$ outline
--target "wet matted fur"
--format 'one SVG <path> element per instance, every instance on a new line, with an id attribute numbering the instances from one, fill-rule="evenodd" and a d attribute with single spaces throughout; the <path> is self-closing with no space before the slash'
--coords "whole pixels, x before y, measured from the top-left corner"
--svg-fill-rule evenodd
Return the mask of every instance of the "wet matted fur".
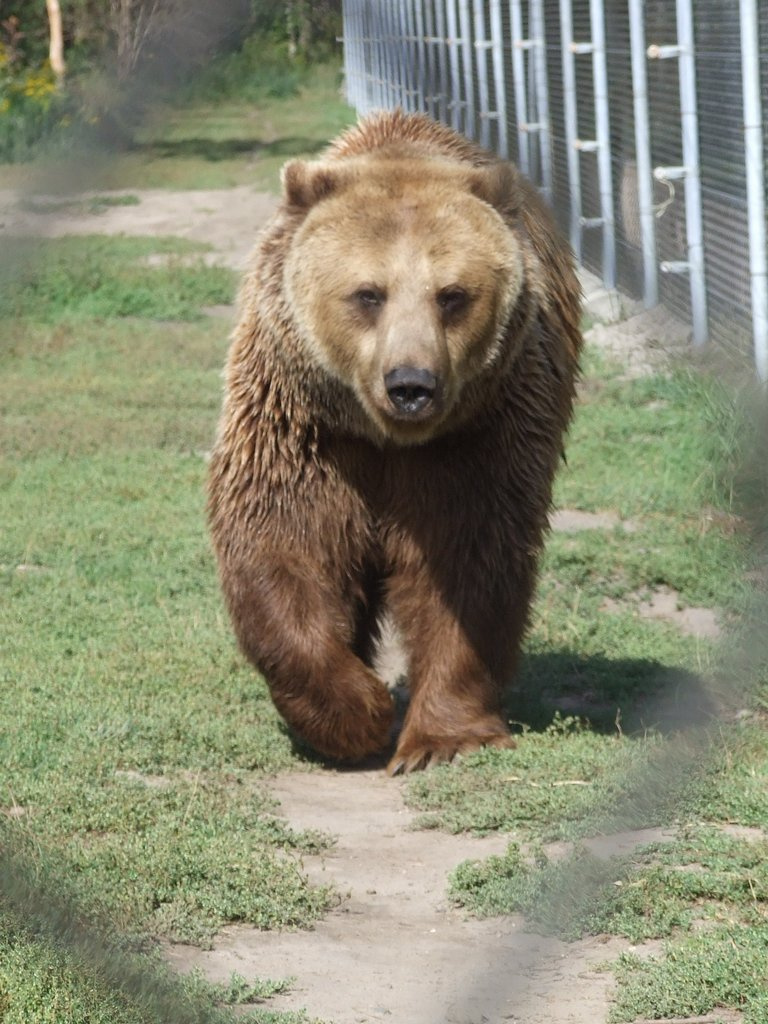
<path id="1" fill-rule="evenodd" d="M 515 672 L 548 517 L 552 484 L 571 414 L 580 345 L 580 294 L 569 249 L 534 188 L 516 170 L 426 117 L 395 112 L 374 115 L 340 137 L 317 163 L 289 162 L 284 171 L 282 204 L 257 245 L 240 294 L 239 318 L 228 357 L 223 411 L 210 469 L 209 516 L 223 590 L 241 648 L 267 679 L 275 705 L 293 730 L 323 756 L 348 762 L 385 749 L 392 740 L 393 707 L 389 692 L 370 667 L 384 609 L 400 630 L 407 655 L 411 702 L 388 769 L 405 772 L 487 744 L 506 747 L 512 742 L 501 712 L 501 690 Z"/>

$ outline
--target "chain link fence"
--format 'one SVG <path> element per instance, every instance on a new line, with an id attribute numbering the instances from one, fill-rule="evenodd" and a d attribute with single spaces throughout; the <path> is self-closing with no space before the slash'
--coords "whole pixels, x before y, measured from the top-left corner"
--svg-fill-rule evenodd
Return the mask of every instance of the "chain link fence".
<path id="1" fill-rule="evenodd" d="M 768 92 L 768 4 L 755 0 L 509 0 L 344 0 L 345 67 L 348 98 L 359 113 L 394 107 L 426 112 L 517 163 L 551 202 L 581 264 L 600 275 L 606 288 L 619 287 L 651 307 L 661 302 L 691 326 L 694 346 L 713 341 L 753 357 L 761 380 L 768 381 L 768 264 L 766 260 L 766 125 L 762 108 Z"/>

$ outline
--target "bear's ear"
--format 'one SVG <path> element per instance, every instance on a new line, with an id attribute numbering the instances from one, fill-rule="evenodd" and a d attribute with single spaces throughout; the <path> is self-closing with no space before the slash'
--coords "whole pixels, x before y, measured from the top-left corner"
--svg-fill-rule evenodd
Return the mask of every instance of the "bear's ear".
<path id="1" fill-rule="evenodd" d="M 307 162 L 299 160 L 294 160 L 287 163 L 282 170 L 283 197 L 289 205 L 302 210 L 307 210 L 320 201 L 338 191 L 342 186 L 347 176 L 341 168 L 319 162 Z"/>
<path id="2" fill-rule="evenodd" d="M 469 188 L 472 193 L 498 210 L 506 209 L 517 206 L 519 189 L 517 170 L 511 163 L 499 161 L 473 170 L 469 183 Z"/>

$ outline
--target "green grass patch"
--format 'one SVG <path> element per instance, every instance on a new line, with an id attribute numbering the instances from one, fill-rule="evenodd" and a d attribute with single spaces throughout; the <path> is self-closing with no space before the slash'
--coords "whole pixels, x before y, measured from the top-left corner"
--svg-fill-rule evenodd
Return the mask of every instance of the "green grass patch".
<path id="1" fill-rule="evenodd" d="M 740 450 L 739 417 L 734 392 L 714 377 L 684 368 L 640 379 L 624 380 L 616 366 L 589 348 L 584 363 L 585 377 L 567 447 L 568 461 L 557 480 L 556 502 L 582 509 L 614 509 L 627 519 L 635 515 L 662 514 L 696 519 L 707 510 L 731 511 L 733 478 Z"/>
<path id="2" fill-rule="evenodd" d="M 51 765 L 37 784 L 24 781 L 23 761 L 17 757 L 13 766 L 21 783 L 13 785 L 13 806 L 24 819 L 11 834 L 17 848 L 56 850 L 59 868 L 80 908 L 89 918 L 107 920 L 123 934 L 161 936 L 173 941 L 209 946 L 214 934 L 226 923 L 241 921 L 263 928 L 307 926 L 333 903 L 329 889 L 309 889 L 293 857 L 278 852 L 315 852 L 328 846 L 328 839 L 314 834 L 294 833 L 272 814 L 273 804 L 240 773 L 202 772 L 190 779 L 171 771 L 154 776 L 104 765 L 84 783 L 82 776 L 93 762 L 93 756 Z"/>
<path id="3" fill-rule="evenodd" d="M 570 835 L 598 805 L 603 805 L 620 793 L 625 773 L 643 757 L 640 746 L 618 736 L 607 737 L 584 727 L 575 719 L 556 720 L 539 733 L 527 730 L 519 737 L 516 749 L 503 751 L 487 748 L 470 755 L 455 764 L 413 777 L 409 784 L 408 794 L 411 805 L 424 811 L 418 820 L 419 827 L 446 829 L 453 832 L 468 830 L 481 834 L 498 830 L 511 831 L 526 839 L 555 839 Z"/>
<path id="4" fill-rule="evenodd" d="M 509 831 L 520 841 L 535 842 L 575 839 L 629 829 L 675 824 L 680 821 L 725 822 L 760 828 L 768 821 L 768 737 L 761 724 L 695 729 L 689 734 L 673 732 L 668 739 L 657 731 L 635 736 L 601 733 L 574 719 L 557 719 L 543 731 L 524 730 L 513 751 L 482 750 L 456 763 L 413 778 L 408 786 L 411 805 L 423 811 L 417 822 L 420 827 L 472 832 Z"/>
<path id="5" fill-rule="evenodd" d="M 220 599 L 204 516 L 205 453 L 216 429 L 226 335 L 221 321 L 203 317 L 189 324 L 159 322 L 169 308 L 199 317 L 200 304 L 230 298 L 232 275 L 184 260 L 200 250 L 175 241 L 136 239 L 69 239 L 43 244 L 4 298 L 21 317 L 0 326 L 0 373 L 4 382 L 0 427 L 0 501 L 4 510 L 0 546 L 0 633 L 4 655 L 0 669 L 0 798 L 4 846 L 33 869 L 39 892 L 52 894 L 42 907 L 8 917 L 0 963 L 0 1015 L 4 1021 L 79 1021 L 135 1024 L 171 1019 L 129 990 L 123 991 L 105 967 L 62 940 L 53 908 L 62 893 L 76 918 L 130 944 L 166 939 L 207 945 L 221 925 L 237 920 L 263 928 L 308 926 L 337 899 L 329 889 L 310 887 L 300 867 L 301 855 L 325 847 L 328 837 L 287 829 L 260 781 L 266 773 L 301 764 L 260 680 L 238 655 Z M 186 1020 L 232 1020 L 220 993 L 196 994 Z M 299 1024 L 303 1015 L 277 1013 L 265 1006 L 245 1019 Z M 180 264 L 145 267 L 153 252 Z M 151 962 L 143 957 L 133 975 L 151 977 Z M 153 294 L 139 301 L 142 281 Z"/>
<path id="6" fill-rule="evenodd" d="M 356 119 L 354 113 L 342 98 L 340 73 L 336 65 L 317 65 L 308 69 L 300 85 L 293 94 L 277 98 L 259 94 L 251 101 L 241 93 L 223 103 L 198 102 L 192 105 L 158 110 L 138 134 L 132 152 L 126 154 L 107 171 L 107 184 L 117 187 L 217 188 L 248 184 L 259 190 L 278 192 L 280 170 L 285 161 L 293 157 L 312 158 L 333 138 Z"/>
<path id="7" fill-rule="evenodd" d="M 711 931 L 667 944 L 663 956 L 643 958 L 631 953 L 623 953 L 615 968 L 619 989 L 609 1020 L 613 1022 L 628 1022 L 643 1018 L 687 1018 L 727 1008 L 742 1011 L 744 1024 L 763 1024 L 768 1018 L 768 929 L 764 924 L 758 928 L 750 926 L 719 927 Z"/>
<path id="8" fill-rule="evenodd" d="M 289 57 L 286 44 L 281 45 L 262 36 L 255 35 L 246 39 L 239 50 L 215 57 L 180 90 L 180 100 L 219 103 L 234 97 L 252 103 L 272 99 L 284 100 L 295 96 L 310 82 L 316 71 L 302 59 Z"/>
<path id="9" fill-rule="evenodd" d="M 209 247 L 182 239 L 168 238 L 83 236 L 41 241 L 13 239 L 14 263 L 5 269 L 6 280 L 0 282 L 0 316 L 7 319 L 27 318 L 40 323 L 61 324 L 74 320 L 126 317 L 172 321 L 187 321 L 202 318 L 201 307 L 233 301 L 235 277 L 226 267 L 207 267 L 203 258 Z"/>
<path id="10" fill-rule="evenodd" d="M 618 934 L 635 943 L 712 926 L 762 925 L 768 910 L 768 838 L 731 836 L 714 827 L 699 825 L 680 829 L 679 838 L 669 842 L 649 844 L 636 850 L 630 857 L 602 859 L 579 847 L 564 859 L 550 859 L 540 846 L 525 852 L 514 842 L 503 856 L 494 856 L 483 862 L 464 862 L 452 875 L 449 890 L 455 903 L 482 916 L 521 912 L 538 931 L 570 940 L 591 934 Z"/>
<path id="11" fill-rule="evenodd" d="M 0 1010 L 4 1024 L 93 1024 L 166 1024 L 170 1020 L 201 1024 L 312 1024 L 306 1013 L 279 1013 L 268 1008 L 270 998 L 290 988 L 291 980 L 247 979 L 233 973 L 226 983 L 210 984 L 197 972 L 178 978 L 158 959 L 109 948 L 109 938 L 102 937 L 100 950 L 83 950 L 82 943 L 65 945 L 36 936 L 6 913 L 0 919 Z M 108 957 L 109 969 L 101 969 Z"/>
<path id="12" fill-rule="evenodd" d="M 72 213 L 99 214 L 110 208 L 140 205 L 140 197 L 129 193 L 116 195 L 100 194 L 95 194 L 83 199 L 79 198 L 57 198 L 35 197 L 28 199 L 22 199 L 20 203 L 21 208 L 40 215 L 56 214 L 63 212 Z"/>

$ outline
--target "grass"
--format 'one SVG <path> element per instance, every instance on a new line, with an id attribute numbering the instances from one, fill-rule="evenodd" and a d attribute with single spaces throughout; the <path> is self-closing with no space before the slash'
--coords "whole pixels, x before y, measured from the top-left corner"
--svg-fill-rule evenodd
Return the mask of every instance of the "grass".
<path id="1" fill-rule="evenodd" d="M 278 116 L 274 99 L 261 97 L 250 102 L 241 96 L 213 105 L 206 102 L 158 111 L 138 134 L 133 151 L 107 171 L 104 187 L 127 188 L 217 188 L 248 185 L 258 190 L 278 192 L 280 170 L 285 161 L 295 157 L 310 158 L 317 155 L 327 142 L 353 121 L 354 114 L 342 98 L 339 72 L 335 65 L 319 65 L 309 71 L 306 81 L 296 91 L 280 100 Z"/>
<path id="2" fill-rule="evenodd" d="M 466 862 L 457 869 L 450 882 L 454 902 L 484 916 L 521 911 L 540 931 L 570 940 L 590 934 L 617 934 L 635 943 L 713 926 L 761 924 L 768 910 L 768 838 L 758 834 L 745 838 L 732 836 L 709 824 L 683 827 L 674 841 L 644 845 L 629 856 L 605 861 L 579 847 L 564 860 L 551 858 L 541 847 L 529 852 L 513 843 L 503 856 L 495 856 L 482 863 Z"/>
<path id="3" fill-rule="evenodd" d="M 630 953 L 623 954 L 616 968 L 619 992 L 610 1020 L 614 1022 L 632 1021 L 642 1017 L 656 1019 L 662 1014 L 666 1017 L 682 1018 L 715 1011 L 720 1008 L 732 1008 L 742 1011 L 744 1024 L 762 1024 L 768 1017 L 768 977 L 764 968 L 768 955 L 768 931 L 763 923 L 762 927 L 746 926 L 721 927 L 712 932 L 688 937 L 667 946 L 663 956 L 644 960 Z"/>
<path id="4" fill-rule="evenodd" d="M 315 833 L 295 833 L 278 820 L 261 780 L 265 773 L 301 765 L 261 683 L 237 656 L 219 599 L 203 516 L 204 453 L 216 425 L 225 342 L 221 322 L 201 317 L 199 305 L 231 296 L 230 274 L 180 260 L 193 250 L 182 243 L 140 239 L 68 239 L 44 244 L 38 262 L 5 293 L 20 319 L 4 319 L 0 332 L 3 390 L 0 479 L 4 520 L 0 546 L 0 624 L 4 653 L 0 676 L 3 838 L 52 893 L 64 892 L 78 912 L 134 942 L 154 944 L 158 937 L 206 945 L 224 923 L 243 920 L 261 928 L 308 926 L 336 899 L 328 888 L 311 888 L 299 868 L 302 852 L 322 849 L 330 840 Z M 100 970 L 79 966 L 64 954 L 46 914 L 34 928 L 25 912 L 7 921 L 17 955 L 3 960 L 0 987 L 3 1020 L 106 1021 L 115 1024 L 156 1019 L 136 1006 L 134 992 L 103 996 Z M 180 258 L 176 265 L 147 268 L 142 260 L 155 251 Z M 161 321 L 169 307 L 198 320 L 184 325 Z M 139 280 L 152 284 L 146 301 L 127 302 Z M 59 1010 L 38 1015 L 53 984 Z"/>
<path id="5" fill-rule="evenodd" d="M 63 238 L 42 243 L 20 239 L 10 239 L 16 258 L 0 295 L 0 316 L 10 319 L 33 317 L 36 323 L 64 324 L 73 320 L 132 317 L 157 320 L 186 321 L 202 318 L 202 307 L 233 301 L 235 282 L 233 274 L 223 267 L 206 267 L 204 260 L 207 246 L 181 239 L 156 237 L 146 238 L 84 236 Z"/>

